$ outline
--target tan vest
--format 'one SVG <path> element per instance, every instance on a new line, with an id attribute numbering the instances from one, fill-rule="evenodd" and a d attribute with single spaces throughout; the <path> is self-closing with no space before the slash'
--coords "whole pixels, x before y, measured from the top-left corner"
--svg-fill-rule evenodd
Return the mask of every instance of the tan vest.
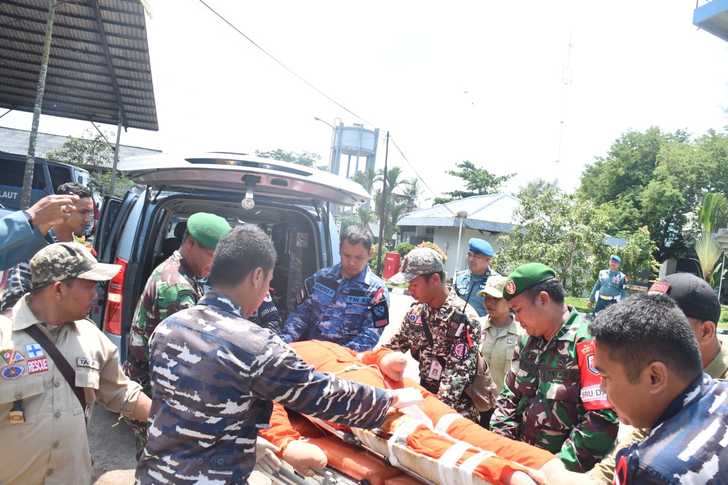
<path id="1" fill-rule="evenodd" d="M 84 412 L 72 389 L 47 353 L 23 329 L 38 323 L 75 371 L 75 385 L 84 388 L 87 402 L 90 407 L 96 400 L 112 411 L 128 415 L 132 413 L 142 387 L 128 379 L 120 368 L 117 348 L 92 322 L 85 320 L 54 326 L 46 326 L 40 323 L 26 303 L 27 295 L 17 303 L 10 312 L 0 317 L 0 441 L 3 445 L 3 451 L 0 455 L 0 481 L 3 485 L 64 484 L 90 484 L 92 471 Z M 16 424 L 10 423 L 9 414 L 16 399 L 22 402 L 25 423 Z"/>
<path id="2" fill-rule="evenodd" d="M 482 337 L 480 349 L 482 357 L 488 364 L 493 380 L 497 387 L 497 391 L 499 394 L 504 385 L 504 379 L 511 365 L 513 354 L 518 342 L 519 336 L 524 333 L 520 325 L 514 318 L 510 325 L 503 327 L 495 327 L 490 324 L 490 315 L 480 318 L 482 329 Z"/>

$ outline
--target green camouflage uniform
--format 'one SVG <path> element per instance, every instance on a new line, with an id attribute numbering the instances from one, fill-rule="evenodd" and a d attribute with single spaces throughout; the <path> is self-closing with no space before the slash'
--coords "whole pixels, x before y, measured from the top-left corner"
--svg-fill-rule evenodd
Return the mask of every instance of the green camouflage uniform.
<path id="1" fill-rule="evenodd" d="M 581 377 L 576 350 L 577 343 L 591 339 L 586 320 L 574 310 L 550 342 L 540 337 L 522 336 L 514 354 L 512 369 L 506 374 L 505 385 L 497 400 L 496 409 L 491 419 L 491 430 L 506 437 L 526 442 L 557 454 L 569 470 L 583 472 L 589 470 L 612 449 L 617 434 L 618 418 L 612 409 L 586 410 L 581 395 Z"/>
<path id="2" fill-rule="evenodd" d="M 149 340 L 152 333 L 161 321 L 179 311 L 194 306 L 202 296 L 202 289 L 185 263 L 179 251 L 175 252 L 155 269 L 148 279 L 135 311 L 129 336 L 127 360 L 124 364 L 124 371 L 133 380 L 142 385 L 145 393 L 151 397 L 149 362 Z M 147 423 L 132 423 L 137 439 L 137 453 L 140 453 L 146 443 Z"/>
<path id="3" fill-rule="evenodd" d="M 463 315 L 464 302 L 453 289 L 449 289 L 448 297 L 440 309 L 433 309 L 423 303 L 414 303 L 406 315 L 401 327 L 385 347 L 402 352 L 411 351 L 413 358 L 419 362 L 420 384 L 439 398 L 443 402 L 464 416 L 477 421 L 478 415 L 472 401 L 465 391 L 476 374 L 478 350 L 481 334 L 477 313 L 468 305 Z"/>

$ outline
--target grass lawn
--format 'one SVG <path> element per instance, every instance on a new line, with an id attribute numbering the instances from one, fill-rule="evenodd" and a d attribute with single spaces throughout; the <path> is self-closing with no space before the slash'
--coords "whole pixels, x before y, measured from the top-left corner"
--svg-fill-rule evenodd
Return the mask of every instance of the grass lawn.
<path id="1" fill-rule="evenodd" d="M 575 307 L 578 311 L 583 312 L 588 312 L 592 311 L 587 307 L 588 300 L 587 298 L 567 297 L 566 300 L 567 305 Z M 722 305 L 722 308 L 720 320 L 718 327 L 723 330 L 728 331 L 728 306 Z"/>

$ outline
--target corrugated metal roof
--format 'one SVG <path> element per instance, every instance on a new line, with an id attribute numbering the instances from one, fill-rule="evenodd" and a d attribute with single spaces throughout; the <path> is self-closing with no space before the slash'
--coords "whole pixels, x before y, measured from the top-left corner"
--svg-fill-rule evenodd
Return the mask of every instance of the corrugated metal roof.
<path id="1" fill-rule="evenodd" d="M 3 152 L 27 156 L 30 131 L 4 127 L 0 127 L 0 152 Z M 48 158 L 47 154 L 62 147 L 64 143 L 69 139 L 65 136 L 38 132 L 35 153 L 37 157 Z M 161 153 L 161 150 L 152 149 L 125 145 L 119 145 L 119 160 L 122 161 L 128 158 L 145 155 L 149 155 Z"/>
<path id="2" fill-rule="evenodd" d="M 487 195 L 470 197 L 434 206 L 430 208 L 420 209 L 407 214 L 398 221 L 397 226 L 458 227 L 460 222 L 453 214 L 463 211 L 467 212 L 467 217 L 464 221 L 463 227 L 494 232 L 510 232 L 515 226 L 513 222 L 513 215 L 519 204 L 518 199 L 509 194 L 500 193 Z"/>
<path id="3" fill-rule="evenodd" d="M 124 128 L 158 129 L 148 48 L 144 9 L 139 0 L 79 0 L 60 2 L 56 11 L 42 113 L 51 115 L 116 125 L 119 121 L 119 107 Z M 48 0 L 1 0 L 0 8 L 0 107 L 33 112 L 48 12 Z"/>

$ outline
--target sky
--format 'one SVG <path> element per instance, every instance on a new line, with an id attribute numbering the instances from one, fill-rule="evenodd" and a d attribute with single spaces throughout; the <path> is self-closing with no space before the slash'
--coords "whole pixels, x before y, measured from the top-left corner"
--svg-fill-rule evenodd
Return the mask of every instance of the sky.
<path id="1" fill-rule="evenodd" d="M 327 162 L 332 130 L 314 117 L 388 131 L 425 182 L 424 199 L 459 187 L 459 180 L 444 173 L 460 160 L 471 160 L 498 175 L 516 173 L 505 189 L 514 191 L 533 179 L 556 180 L 566 191 L 577 188 L 585 165 L 606 154 L 611 144 L 627 130 L 643 130 L 653 125 L 669 131 L 683 129 L 695 135 L 728 126 L 728 43 L 692 25 L 694 0 L 535 1 L 371 1 L 367 2 L 266 0 L 262 1 L 205 0 L 215 9 L 290 68 L 362 118 L 357 119 L 307 87 L 213 15 L 199 0 L 151 0 L 151 15 L 147 23 L 159 132 L 130 129 L 122 134 L 122 143 L 176 152 L 284 150 L 315 152 Z M 93 128 L 89 123 L 42 116 L 40 132 L 79 136 Z M 30 129 L 32 114 L 13 112 L 0 119 L 0 126 Z M 401 167 L 409 178 L 415 173 L 392 146 L 388 163 Z M 384 142 L 381 138 L 377 166 L 384 166 Z"/>

